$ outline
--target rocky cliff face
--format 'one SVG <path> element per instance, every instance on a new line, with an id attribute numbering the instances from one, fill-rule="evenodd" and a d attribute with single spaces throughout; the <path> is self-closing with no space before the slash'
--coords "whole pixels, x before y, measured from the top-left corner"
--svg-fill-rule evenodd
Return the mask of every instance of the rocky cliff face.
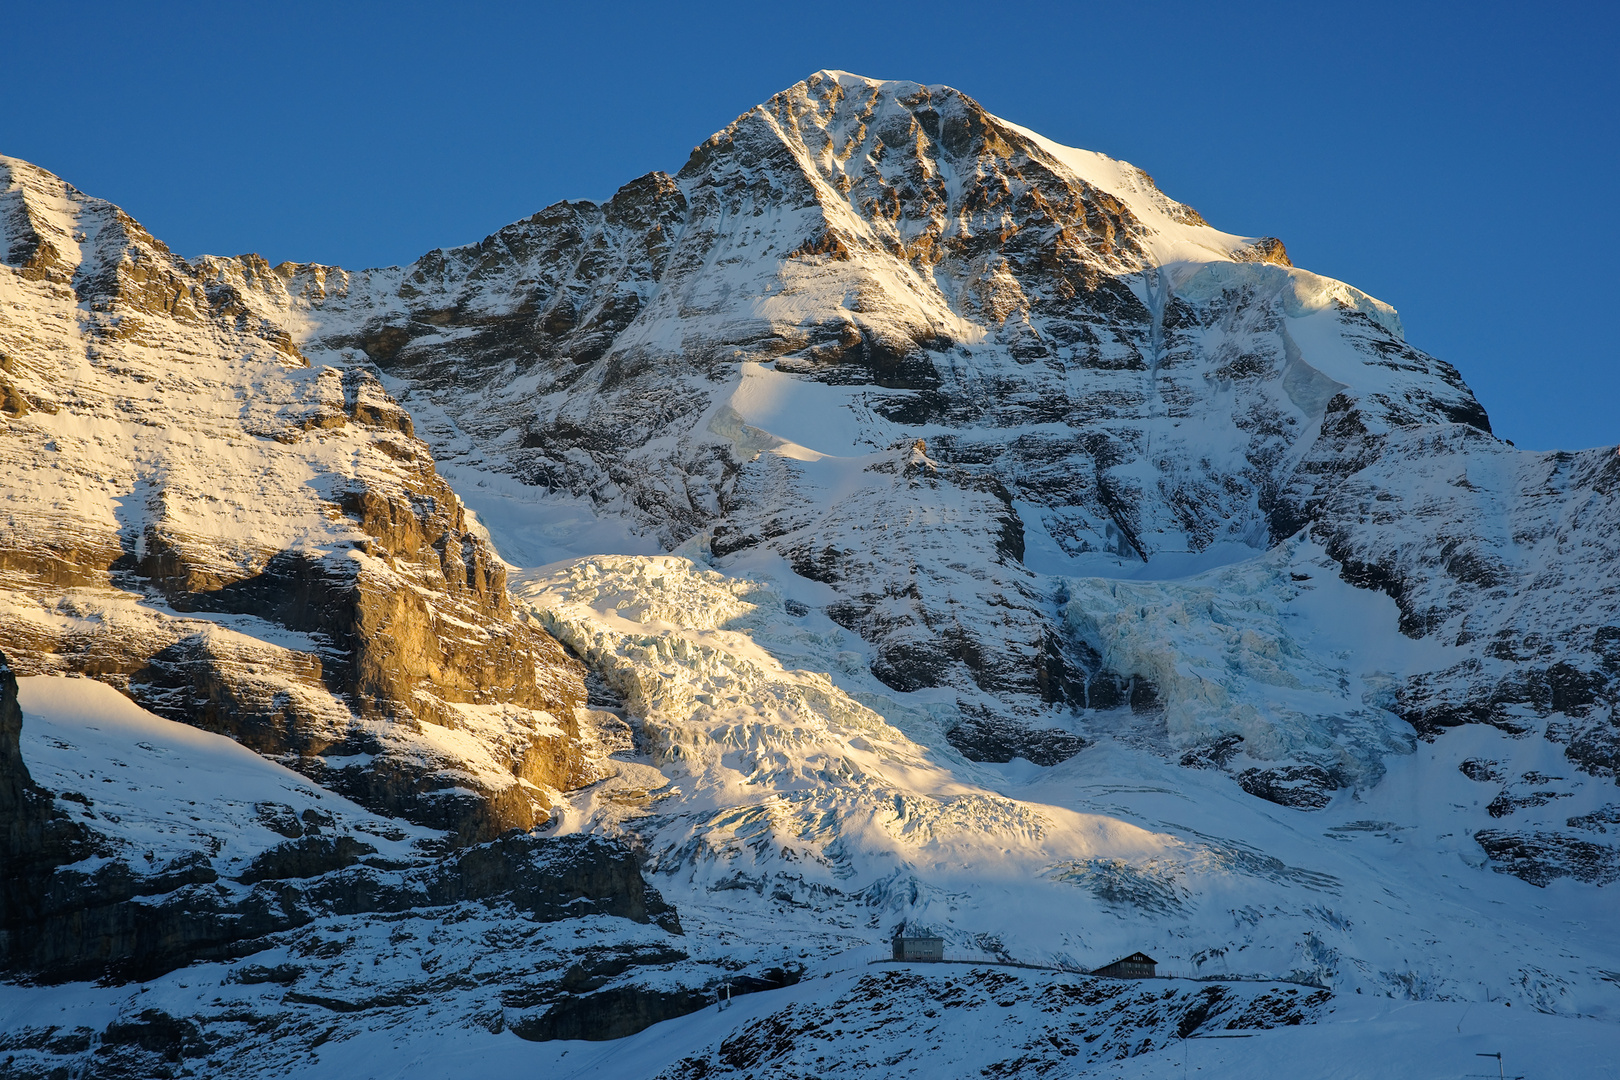
<path id="1" fill-rule="evenodd" d="M 18 702 L 16 678 L 5 655 L 0 652 L 0 830 L 0 851 L 6 871 L 0 887 L 0 951 L 10 954 L 16 934 L 24 934 L 45 907 L 50 877 L 57 866 L 75 862 L 96 852 L 98 847 L 92 834 L 74 822 L 54 804 L 53 794 L 34 783 L 22 755 L 20 740 L 23 718 Z"/>
<path id="2" fill-rule="evenodd" d="M 0 641 L 22 673 L 79 672 L 107 680 L 163 715 L 224 732 L 374 806 L 476 841 L 543 820 L 554 797 L 592 774 L 574 711 L 584 700 L 579 666 L 510 607 L 502 563 L 441 478 L 407 415 L 366 371 L 309 366 L 286 324 L 265 313 L 257 295 L 278 278 L 260 259 L 180 261 L 117 208 L 86 196 L 38 169 L 10 160 L 0 163 L 0 286 L 7 298 L 0 334 L 8 410 L 0 436 L 6 536 Z"/>

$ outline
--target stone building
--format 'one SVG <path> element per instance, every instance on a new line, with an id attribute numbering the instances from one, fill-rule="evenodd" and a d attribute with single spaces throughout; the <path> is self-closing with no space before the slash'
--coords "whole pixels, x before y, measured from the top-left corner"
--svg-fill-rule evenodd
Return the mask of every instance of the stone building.
<path id="1" fill-rule="evenodd" d="M 944 939 L 936 936 L 896 936 L 893 940 L 893 960 L 937 962 L 943 961 Z"/>

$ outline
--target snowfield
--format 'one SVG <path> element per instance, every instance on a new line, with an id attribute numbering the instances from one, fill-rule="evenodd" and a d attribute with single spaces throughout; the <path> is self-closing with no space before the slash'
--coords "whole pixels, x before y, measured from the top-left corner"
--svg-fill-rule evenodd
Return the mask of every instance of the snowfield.
<path id="1" fill-rule="evenodd" d="M 947 1077 L 1041 1075 L 1143 1080 L 1199 1074 L 1248 1080 L 1362 1080 L 1371 1076 L 1450 1077 L 1482 1072 L 1497 1065 L 1477 1055 L 1501 1053 L 1508 1075 L 1612 1077 L 1620 1073 L 1613 1061 L 1618 1044 L 1612 1030 L 1581 1021 L 1495 1005 L 1355 999 L 1337 1002 L 1303 1025 L 1175 1037 L 1173 1021 L 1130 1044 L 1088 1042 L 1092 1009 L 1052 1009 L 1052 989 L 1073 985 L 1067 978 L 1033 979 L 1026 973 L 981 967 L 959 976 L 919 966 L 840 972 L 802 987 L 741 999 L 727 1012 L 710 1011 L 660 1025 L 611 1045 L 575 1042 L 528 1045 L 465 1031 L 431 1037 L 364 1035 L 326 1049 L 320 1062 L 286 1074 L 298 1078 L 411 1076 L 453 1078 L 491 1070 L 538 1070 L 563 1080 L 603 1077 L 792 1077 L 894 1076 Z M 1204 986 L 1174 982 L 1129 988 L 1134 996 L 1197 995 Z M 383 1071 L 374 1062 L 379 1054 L 408 1064 L 405 1073 Z"/>
<path id="2" fill-rule="evenodd" d="M 83 678 L 36 676 L 19 679 L 19 699 L 25 714 L 21 748 L 34 781 L 55 792 L 63 807 L 118 845 L 116 854 L 158 866 L 199 850 L 209 852 L 215 865 L 232 877 L 246 869 L 253 857 L 286 838 L 271 827 L 316 819 L 337 828 L 361 832 L 387 856 L 409 857 L 411 841 L 434 836 L 431 831 L 375 815 L 225 737 L 153 716 L 107 685 Z"/>

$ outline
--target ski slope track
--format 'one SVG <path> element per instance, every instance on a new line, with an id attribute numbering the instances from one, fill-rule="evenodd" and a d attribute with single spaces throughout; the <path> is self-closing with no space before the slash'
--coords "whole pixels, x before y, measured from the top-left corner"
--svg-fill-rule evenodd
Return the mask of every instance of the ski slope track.
<path id="1" fill-rule="evenodd" d="M 1061 145 L 991 115 L 958 90 L 819 71 L 697 146 L 682 169 L 636 178 L 604 202 L 560 202 L 473 244 L 372 271 L 171 253 L 123 212 L 24 162 L 0 158 L 0 851 L 0 1072 L 45 1076 L 450 1077 L 503 1068 L 567 1077 L 1237 1076 L 1464 1075 L 1490 1052 L 1524 1075 L 1606 1075 L 1620 1049 L 1620 594 L 1617 448 L 1531 454 L 1502 443 L 1456 368 L 1409 346 L 1389 304 L 1292 265 L 1280 240 L 1222 233 L 1132 165 Z M 950 964 L 890 963 L 899 933 L 940 935 Z M 1120 981 L 1086 973 L 1140 949 L 1164 978 Z"/>

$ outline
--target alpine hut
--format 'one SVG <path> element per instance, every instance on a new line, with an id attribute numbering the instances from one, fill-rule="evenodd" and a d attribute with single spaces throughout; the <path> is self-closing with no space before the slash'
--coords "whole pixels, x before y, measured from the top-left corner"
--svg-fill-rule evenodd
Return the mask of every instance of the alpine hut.
<path id="1" fill-rule="evenodd" d="M 944 938 L 935 936 L 896 936 L 892 941 L 893 959 L 897 961 L 909 961 L 938 962 L 943 960 Z"/>
<path id="2" fill-rule="evenodd" d="M 1092 975 L 1120 978 L 1151 978 L 1155 976 L 1157 961 L 1142 952 L 1136 952 L 1112 962 L 1091 972 Z"/>

